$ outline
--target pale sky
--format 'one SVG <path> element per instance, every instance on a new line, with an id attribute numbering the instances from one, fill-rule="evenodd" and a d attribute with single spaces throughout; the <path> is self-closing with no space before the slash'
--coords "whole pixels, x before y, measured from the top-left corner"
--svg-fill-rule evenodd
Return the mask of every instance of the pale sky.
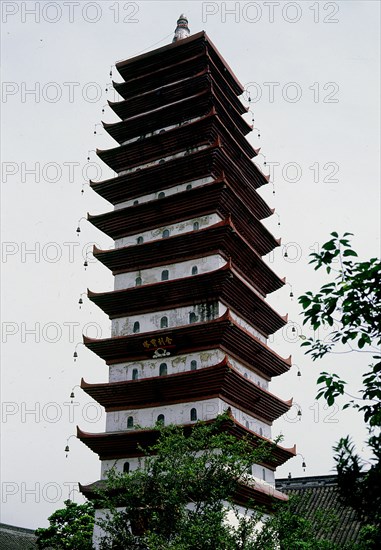
<path id="1" fill-rule="evenodd" d="M 379 140 L 380 54 L 379 1 L 339 2 L 151 2 L 2 2 L 2 315 L 2 522 L 32 528 L 47 525 L 47 518 L 69 496 L 77 502 L 84 502 L 76 489 L 78 480 L 85 485 L 99 478 L 101 465 L 96 455 L 76 439 L 71 437 L 69 458 L 65 458 L 64 447 L 78 425 L 87 432 L 102 432 L 106 425 L 102 409 L 77 387 L 73 405 L 68 395 L 83 376 L 90 383 L 107 381 L 107 368 L 103 361 L 79 344 L 77 363 L 72 355 L 83 331 L 94 337 L 108 337 L 110 324 L 105 314 L 83 296 L 84 304 L 80 311 L 77 300 L 87 287 L 96 292 L 112 290 L 113 277 L 104 266 L 91 262 L 86 272 L 83 267 L 84 256 L 93 243 L 105 249 L 112 241 L 83 219 L 79 238 L 75 231 L 81 217 L 111 210 L 111 206 L 85 186 L 84 197 L 80 190 L 88 178 L 105 179 L 110 173 L 92 153 L 88 167 L 88 151 L 113 147 L 115 142 L 96 124 L 118 120 L 107 107 L 101 112 L 108 99 L 116 99 L 112 90 L 105 91 L 113 63 L 171 42 L 179 13 L 186 13 L 192 33 L 205 30 L 242 83 L 251 90 L 256 130 L 249 135 L 250 142 L 264 153 L 255 160 L 267 174 L 272 162 L 275 196 L 271 184 L 259 191 L 278 212 L 264 223 L 288 248 L 288 259 L 283 258 L 284 247 L 266 259 L 274 270 L 292 284 L 294 296 L 318 287 L 327 279 L 308 265 L 308 255 L 328 239 L 330 231 L 355 233 L 353 244 L 363 259 L 380 254 Z M 352 382 L 351 393 L 355 392 L 369 358 L 364 355 L 334 355 L 315 365 L 304 355 L 289 326 L 275 335 L 270 345 L 284 357 L 291 355 L 303 374 L 299 379 L 296 367 L 272 383 L 271 390 L 285 400 L 292 397 L 303 410 L 302 421 L 296 421 L 296 408 L 273 424 L 273 437 L 283 432 L 283 446 L 290 447 L 296 443 L 308 466 L 304 475 L 300 455 L 279 469 L 276 477 L 331 474 L 333 470 L 332 446 L 340 437 L 351 433 L 361 449 L 366 436 L 360 415 L 334 408 L 328 409 L 315 400 L 317 374 L 323 370 L 335 371 Z M 268 298 L 272 306 L 301 325 L 297 300 L 290 301 L 288 286 Z M 121 81 L 114 67 L 113 78 Z"/>

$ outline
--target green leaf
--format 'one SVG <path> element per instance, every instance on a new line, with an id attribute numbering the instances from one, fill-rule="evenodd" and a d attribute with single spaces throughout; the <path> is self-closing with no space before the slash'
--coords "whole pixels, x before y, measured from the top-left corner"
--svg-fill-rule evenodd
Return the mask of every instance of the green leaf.
<path id="1" fill-rule="evenodd" d="M 358 256 L 356 252 L 350 249 L 346 249 L 345 251 L 344 249 L 343 256 L 356 256 L 356 257 Z"/>

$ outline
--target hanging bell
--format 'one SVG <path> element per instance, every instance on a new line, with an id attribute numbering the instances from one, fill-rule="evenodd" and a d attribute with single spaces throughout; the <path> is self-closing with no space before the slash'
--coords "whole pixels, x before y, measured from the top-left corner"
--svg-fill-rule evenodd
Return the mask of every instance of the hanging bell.
<path id="1" fill-rule="evenodd" d="M 78 303 L 80 307 L 81 310 L 81 306 L 83 303 L 83 301 L 81 297 L 80 296 Z"/>
<path id="2" fill-rule="evenodd" d="M 295 326 L 292 326 L 291 332 L 293 333 L 297 333 L 296 332 Z"/>
<path id="3" fill-rule="evenodd" d="M 70 450 L 68 445 L 66 445 L 65 450 L 65 451 L 67 454 Z"/>
<path id="4" fill-rule="evenodd" d="M 295 296 L 294 295 L 292 291 L 291 291 L 289 295 L 291 299 Z"/>
<path id="5" fill-rule="evenodd" d="M 297 375 L 299 377 L 301 377 L 301 372 L 302 371 L 298 370 Z"/>
<path id="6" fill-rule="evenodd" d="M 305 472 L 306 466 L 306 464 L 304 460 L 302 463 L 302 467 Z"/>
<path id="7" fill-rule="evenodd" d="M 284 253 L 284 257 L 287 258 L 288 258 L 288 256 L 287 249 Z"/>
<path id="8" fill-rule="evenodd" d="M 75 351 L 73 355 L 73 356 L 75 362 L 78 356 L 78 353 Z"/>
<path id="9" fill-rule="evenodd" d="M 78 237 L 81 231 L 80 226 L 78 226 L 76 230 L 76 232 L 78 235 Z"/>

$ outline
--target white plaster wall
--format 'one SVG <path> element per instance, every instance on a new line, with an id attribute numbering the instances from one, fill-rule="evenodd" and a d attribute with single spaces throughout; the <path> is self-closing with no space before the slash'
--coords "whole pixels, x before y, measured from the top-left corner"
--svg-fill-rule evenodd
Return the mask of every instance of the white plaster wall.
<path id="1" fill-rule="evenodd" d="M 212 182 L 215 179 L 210 176 L 208 177 L 189 181 L 186 183 L 175 186 L 176 187 L 165 188 L 157 192 L 145 195 L 119 203 L 114 206 L 114 210 L 116 210 L 134 205 L 135 204 L 141 204 L 147 202 L 158 199 L 159 192 L 164 192 L 165 196 L 170 196 L 182 192 L 187 191 L 187 187 L 191 185 L 193 189 Z"/>
<path id="2" fill-rule="evenodd" d="M 275 472 L 272 470 L 263 466 L 258 464 L 254 464 L 252 467 L 252 474 L 256 482 L 262 482 L 267 485 L 269 485 L 273 487 L 275 487 Z"/>
<path id="3" fill-rule="evenodd" d="M 132 416 L 134 420 L 134 427 L 153 427 L 156 423 L 158 416 L 163 413 L 165 420 L 165 424 L 182 424 L 191 423 L 190 416 L 190 412 L 192 408 L 196 408 L 198 420 L 210 420 L 215 418 L 224 412 L 230 407 L 234 418 L 249 429 L 267 438 L 271 438 L 271 426 L 250 415 L 244 413 L 235 407 L 232 407 L 219 398 L 215 398 L 196 402 L 181 403 L 168 406 L 163 406 L 132 410 L 116 411 L 106 413 L 106 432 L 118 432 L 127 430 L 127 419 Z"/>
<path id="4" fill-rule="evenodd" d="M 219 349 L 197 352 L 185 355 L 171 356 L 165 358 L 155 359 L 149 359 L 142 361 L 138 361 L 120 364 L 111 365 L 109 368 L 109 381 L 114 382 L 132 380 L 132 374 L 134 369 L 138 369 L 138 378 L 141 379 L 159 376 L 160 363 L 166 362 L 168 369 L 168 374 L 175 374 L 191 370 L 191 361 L 197 361 L 197 369 L 208 367 L 219 363 L 223 359 L 224 355 Z"/>
<path id="5" fill-rule="evenodd" d="M 129 463 L 130 472 L 134 471 L 143 467 L 144 465 L 144 457 L 128 457 L 120 459 L 105 460 L 101 461 L 101 480 L 106 478 L 107 471 L 114 469 L 118 472 L 122 473 L 126 462 Z M 273 486 L 275 486 L 275 473 L 270 469 L 259 464 L 253 464 L 251 473 L 255 482 Z"/>
<path id="6" fill-rule="evenodd" d="M 166 328 L 161 326 L 161 319 L 166 316 L 168 320 L 168 328 L 182 326 L 190 324 L 189 317 L 190 313 L 195 313 L 197 317 L 196 322 L 200 322 L 219 318 L 225 314 L 227 310 L 226 306 L 220 302 L 215 302 L 211 305 L 202 304 L 198 305 L 166 310 L 127 317 L 123 317 L 112 320 L 112 336 L 132 335 L 135 322 L 140 322 L 140 333 L 149 332 Z M 231 311 L 231 316 L 237 323 L 263 343 L 266 344 L 267 340 L 262 334 L 236 314 Z"/>
<path id="7" fill-rule="evenodd" d="M 133 329 L 136 322 L 140 323 L 140 329 L 139 333 L 164 330 L 161 326 L 161 319 L 167 316 L 168 324 L 168 328 L 183 326 L 191 324 L 189 319 L 190 313 L 195 313 L 197 318 L 195 323 L 214 319 L 218 317 L 218 301 L 206 307 L 202 304 L 198 305 L 166 310 L 150 313 L 120 318 L 112 320 L 112 337 L 116 336 L 129 335 L 133 334 Z"/>
<path id="8" fill-rule="evenodd" d="M 128 457 L 120 459 L 105 460 L 101 461 L 101 479 L 106 479 L 106 472 L 114 468 L 116 471 L 122 473 L 123 471 L 124 465 L 127 461 L 130 466 L 130 472 L 134 471 L 144 466 L 144 457 Z"/>
<path id="9" fill-rule="evenodd" d="M 170 356 L 165 358 L 145 360 L 112 365 L 109 368 L 109 382 L 116 382 L 132 380 L 134 370 L 137 369 L 139 379 L 143 379 L 151 377 L 159 376 L 159 372 L 160 364 L 164 362 L 167 364 L 168 374 L 175 374 L 191 370 L 191 361 L 197 361 L 197 369 L 204 368 L 218 364 L 223 360 L 225 355 L 221 350 L 215 349 L 211 349 L 186 355 Z M 251 381 L 268 390 L 268 381 L 229 356 L 229 360 L 235 369 Z"/>
<path id="10" fill-rule="evenodd" d="M 165 270 L 169 270 L 169 280 L 192 276 L 192 266 L 197 266 L 199 274 L 210 272 L 218 269 L 226 265 L 226 260 L 218 255 L 213 255 L 177 263 L 169 264 L 164 264 L 153 268 L 119 274 L 115 276 L 114 290 L 119 290 L 136 287 L 136 277 L 141 277 L 142 281 L 142 285 L 156 283 L 161 281 L 161 273 Z"/>
<path id="11" fill-rule="evenodd" d="M 209 147 L 209 145 L 200 145 L 202 146 L 188 148 L 188 150 L 182 151 L 173 155 L 163 156 L 161 159 L 139 165 L 136 167 L 120 171 L 117 175 L 123 175 L 137 171 L 146 168 L 160 164 L 163 161 L 167 162 L 174 159 L 186 156 L 188 154 L 203 150 Z"/>
<path id="12" fill-rule="evenodd" d="M 269 381 L 264 378 L 255 372 L 252 371 L 245 366 L 240 363 L 230 356 L 229 356 L 229 361 L 236 370 L 237 370 L 247 378 L 259 386 L 267 390 L 268 390 L 269 386 Z M 256 365 L 254 360 L 253 365 L 254 369 Z"/>
<path id="13" fill-rule="evenodd" d="M 162 235 L 165 229 L 169 231 L 168 237 L 194 231 L 194 223 L 198 223 L 200 229 L 216 224 L 222 221 L 222 218 L 217 214 L 209 215 L 195 218 L 178 223 L 159 227 L 151 230 L 128 236 L 115 240 L 115 248 L 119 248 L 129 246 L 136 246 L 138 237 L 143 238 L 144 243 L 156 240 L 163 238 Z"/>
<path id="14" fill-rule="evenodd" d="M 235 506 L 233 511 L 231 504 L 226 501 L 223 503 L 227 510 L 225 521 L 236 529 L 239 524 L 239 520 L 245 517 L 250 518 L 256 511 L 248 510 L 241 506 Z M 95 511 L 95 520 L 93 536 L 93 546 L 95 550 L 98 550 L 100 546 L 100 541 L 104 533 L 101 528 L 97 525 L 97 521 L 101 519 L 105 519 L 107 511 L 103 509 L 99 509 Z M 256 529 L 258 530 L 262 529 L 264 522 L 271 516 L 264 514 L 261 520 L 257 524 Z M 187 507 L 190 510 L 194 509 L 194 505 L 190 503 Z M 122 511 L 122 506 L 116 509 Z"/>
<path id="15" fill-rule="evenodd" d="M 256 329 L 250 324 L 248 323 L 239 316 L 233 312 L 231 310 L 231 316 L 235 322 L 257 338 L 262 342 L 267 345 L 267 340 L 265 336 Z M 222 315 L 223 313 L 219 314 Z"/>
<path id="16" fill-rule="evenodd" d="M 202 118 L 200 117 L 195 117 L 193 118 L 188 120 L 181 123 L 166 126 L 160 129 L 158 129 L 148 133 L 122 142 L 122 145 L 135 142 L 141 140 L 143 139 L 141 138 L 147 138 L 152 136 L 164 132 L 162 131 L 167 131 L 176 127 L 180 127 L 186 123 L 190 123 L 198 120 Z"/>

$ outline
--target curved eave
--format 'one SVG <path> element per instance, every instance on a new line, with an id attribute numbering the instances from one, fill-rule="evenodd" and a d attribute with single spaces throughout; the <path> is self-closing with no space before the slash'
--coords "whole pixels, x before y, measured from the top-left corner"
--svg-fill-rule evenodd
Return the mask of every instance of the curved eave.
<path id="1" fill-rule="evenodd" d="M 231 260 L 233 268 L 243 275 L 261 294 L 265 295 L 278 289 L 284 285 L 284 280 L 280 279 L 267 265 L 260 256 L 250 245 L 245 238 L 240 235 L 230 220 L 226 219 L 222 222 L 207 227 L 203 229 L 159 239 L 134 246 L 127 246 L 107 251 L 103 251 L 94 247 L 94 256 L 111 270 L 114 274 L 139 270 L 170 263 L 216 254 L 222 255 L 226 261 Z"/>
<path id="2" fill-rule="evenodd" d="M 172 355 L 180 355 L 210 349 L 218 348 L 268 379 L 288 371 L 291 364 L 291 356 L 287 359 L 282 358 L 274 352 L 265 344 L 236 323 L 232 318 L 228 310 L 223 316 L 217 319 L 169 329 L 164 329 L 126 336 L 114 337 L 100 340 L 83 337 L 84 345 L 109 364 L 114 364 L 138 360 L 144 360 L 153 355 L 158 348 L 165 348 Z"/>
<path id="3" fill-rule="evenodd" d="M 140 137 L 144 128 L 144 134 L 156 131 L 169 126 L 183 123 L 189 120 L 204 116 L 214 107 L 225 124 L 231 128 L 233 133 L 240 132 L 244 136 L 252 131 L 252 127 L 248 124 L 237 110 L 232 104 L 227 103 L 216 88 L 210 87 L 210 88 L 160 107 L 152 108 L 144 113 L 140 113 L 125 119 L 128 123 L 124 129 L 124 138 L 127 140 Z M 123 102 L 113 103 L 108 102 L 111 109 L 121 118 L 123 118 Z"/>
<path id="4" fill-rule="evenodd" d="M 238 407 L 242 411 L 253 416 L 266 423 L 270 424 L 289 410 L 292 404 L 292 400 L 285 402 L 247 379 L 231 366 L 226 358 L 217 365 L 187 372 L 130 381 L 101 384 L 88 384 L 82 379 L 81 388 L 101 405 L 106 408 L 106 412 L 166 406 L 181 403 L 204 401 L 208 399 L 219 398 L 229 405 Z"/>
<path id="5" fill-rule="evenodd" d="M 236 489 L 230 498 L 236 504 L 250 508 L 254 506 L 262 507 L 270 513 L 275 509 L 280 500 L 284 502 L 288 500 L 288 496 L 284 494 L 270 485 L 253 481 L 249 484 L 239 483 Z M 80 492 L 89 500 L 93 501 L 94 509 L 98 509 L 102 507 L 102 502 L 99 498 L 99 494 L 107 493 L 107 487 L 104 480 L 100 480 L 91 484 L 87 485 L 78 484 Z M 118 495 L 118 490 L 108 491 L 109 496 L 113 496 L 117 503 Z M 121 497 L 120 506 L 123 506 L 123 497 Z"/>
<path id="6" fill-rule="evenodd" d="M 258 169 L 256 178 L 248 179 L 236 166 L 220 143 L 216 142 L 202 150 L 156 165 L 98 182 L 89 181 L 91 188 L 101 196 L 112 203 L 116 204 L 148 194 L 153 193 L 209 176 L 221 178 L 224 173 L 227 181 L 234 190 L 257 215 L 259 219 L 269 217 L 273 212 L 261 196 L 257 193 L 256 189 L 267 183 L 267 179 L 261 176 Z"/>
<path id="7" fill-rule="evenodd" d="M 213 58 L 214 62 L 225 75 L 227 82 L 235 91 L 239 95 L 243 93 L 244 88 L 218 50 L 203 30 L 183 40 L 168 44 L 162 47 L 120 62 L 116 63 L 117 70 L 125 81 L 138 74 L 145 74 L 151 71 L 155 71 L 156 68 L 170 64 L 174 65 L 188 55 L 192 55 L 206 51 L 204 46 L 207 46 L 209 55 Z"/>
<path id="8" fill-rule="evenodd" d="M 138 234 L 141 230 L 141 220 L 144 220 L 144 231 L 152 230 L 204 216 L 213 214 L 217 214 L 224 220 L 230 213 L 232 221 L 254 249 L 262 256 L 270 252 L 279 245 L 279 242 L 255 216 L 255 212 L 251 212 L 244 202 L 228 186 L 225 180 L 217 180 L 205 185 L 164 197 L 159 201 L 150 201 L 115 210 L 99 215 L 88 215 L 89 222 L 115 240 L 125 237 Z"/>
<path id="9" fill-rule="evenodd" d="M 145 112 L 164 105 L 175 100 L 179 100 L 204 90 L 213 82 L 221 88 L 221 79 L 219 79 L 212 67 L 205 68 L 193 75 L 186 75 L 168 83 L 163 83 L 159 78 L 154 84 L 153 89 L 144 90 L 132 96 L 128 93 L 126 99 L 116 102 L 108 101 L 109 107 L 123 120 L 137 114 Z M 223 92 L 228 102 L 233 105 L 238 112 L 242 115 L 248 112 L 248 110 L 231 90 L 230 88 L 225 86 Z M 123 96 L 124 90 L 129 88 L 128 83 L 113 83 L 116 90 Z"/>
<path id="10" fill-rule="evenodd" d="M 267 336 L 284 327 L 287 321 L 277 313 L 243 281 L 239 278 L 228 264 L 218 270 L 202 274 L 135 287 L 128 289 L 97 294 L 88 290 L 88 298 L 104 311 L 111 319 L 161 311 L 165 309 L 182 307 L 214 301 L 220 301 Z"/>
<path id="11" fill-rule="evenodd" d="M 222 146 L 226 148 L 239 166 L 248 173 L 254 169 L 254 178 L 260 170 L 251 162 L 251 158 L 255 156 L 256 152 L 244 137 L 237 132 L 233 134 L 226 129 L 226 123 L 230 122 L 225 120 L 225 126 L 217 114 L 214 107 L 199 119 L 170 129 L 164 132 L 146 137 L 142 134 L 141 139 L 106 150 L 97 150 L 98 157 L 115 171 L 119 172 L 123 170 L 140 167 L 144 164 L 154 162 L 166 157 L 178 154 L 190 149 L 215 143 L 220 139 Z M 113 131 L 125 132 L 130 128 L 128 121 L 112 124 Z"/>
<path id="12" fill-rule="evenodd" d="M 239 131 L 234 131 L 233 122 L 229 131 L 227 127 L 228 120 L 226 116 L 224 122 L 219 115 L 214 106 L 210 111 L 200 118 L 183 124 L 154 135 L 145 136 L 133 142 L 123 145 L 126 140 L 126 133 L 129 129 L 129 121 L 125 121 L 108 124 L 103 122 L 103 127 L 115 140 L 119 142 L 120 146 L 102 152 L 110 154 L 112 150 L 115 159 L 121 155 L 132 166 L 149 162 L 164 155 L 168 156 L 175 153 L 179 150 L 183 151 L 188 148 L 196 147 L 201 143 L 215 143 L 218 137 L 234 152 L 235 156 L 246 155 L 249 160 L 256 156 L 257 152 Z M 135 161 L 137 156 L 139 160 Z"/>
<path id="13" fill-rule="evenodd" d="M 89 433 L 83 431 L 77 426 L 77 438 L 81 440 L 84 444 L 99 456 L 100 460 L 141 457 L 145 455 L 149 450 L 157 441 L 160 432 L 154 428 L 138 429 L 122 432 L 96 433 Z M 249 441 L 254 449 L 259 446 L 268 445 L 271 451 L 263 464 L 271 469 L 275 469 L 296 455 L 296 447 L 288 449 L 280 446 L 241 425 L 234 418 L 223 423 L 220 427 L 221 430 L 230 434 L 239 439 L 244 439 Z M 189 434 L 193 428 L 195 423 L 182 425 L 185 434 Z M 211 424 L 215 423 L 215 419 L 204 422 L 207 424 Z"/>

